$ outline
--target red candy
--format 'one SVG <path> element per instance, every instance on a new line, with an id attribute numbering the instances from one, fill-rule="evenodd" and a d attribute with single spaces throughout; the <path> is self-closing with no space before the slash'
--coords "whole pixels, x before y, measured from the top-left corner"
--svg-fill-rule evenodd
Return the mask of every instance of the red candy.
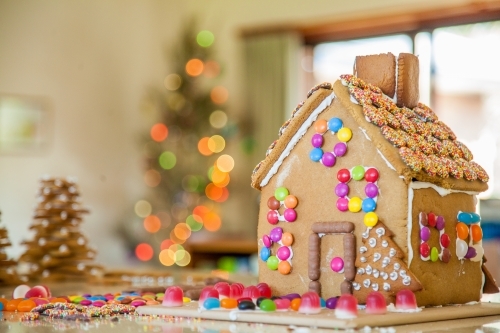
<path id="1" fill-rule="evenodd" d="M 450 237 L 446 234 L 442 234 L 440 238 L 440 242 L 442 246 L 442 247 L 447 248 L 449 245 L 451 241 L 450 242 Z"/>
<path id="2" fill-rule="evenodd" d="M 300 306 L 298 310 L 298 312 L 306 314 L 316 314 L 320 312 L 321 310 L 321 302 L 319 296 L 316 292 L 311 291 L 303 294 L 301 300 Z"/>
<path id="3" fill-rule="evenodd" d="M 430 212 L 429 214 L 428 212 L 428 222 L 429 226 L 434 227 L 436 226 L 436 215 L 434 213 Z"/>
<path id="4" fill-rule="evenodd" d="M 222 299 L 230 297 L 230 285 L 226 282 L 217 282 L 214 286 L 213 288 L 218 291 L 219 295 L 219 299 Z"/>
<path id="5" fill-rule="evenodd" d="M 357 316 L 357 300 L 353 295 L 349 294 L 344 294 L 339 297 L 335 310 L 335 316 L 338 318 L 347 319 L 356 318 Z"/>
<path id="6" fill-rule="evenodd" d="M 399 291 L 396 295 L 396 303 L 395 305 L 397 310 L 413 310 L 417 309 L 417 305 L 416 298 L 414 294 L 411 290 L 405 289 Z"/>
<path id="7" fill-rule="evenodd" d="M 257 298 L 261 297 L 261 295 L 259 289 L 255 286 L 247 286 L 243 291 L 241 296 L 244 297 L 248 297 L 252 299 L 255 303 L 255 300 L 257 300 Z"/>
<path id="8" fill-rule="evenodd" d="M 345 183 L 349 181 L 351 177 L 350 172 L 348 169 L 340 169 L 337 174 L 337 178 L 340 182 Z"/>
<path id="9" fill-rule="evenodd" d="M 219 294 L 217 290 L 212 287 L 214 286 L 207 286 L 202 289 L 199 299 L 199 304 L 203 304 L 203 303 L 206 299 L 210 297 L 213 298 L 219 298 Z M 165 296 L 166 298 L 166 293 Z"/>
<path id="10" fill-rule="evenodd" d="M 256 285 L 257 288 L 260 292 L 260 296 L 264 297 L 271 298 L 272 294 L 271 290 L 268 284 L 263 282 Z"/>
<path id="11" fill-rule="evenodd" d="M 233 283 L 230 287 L 230 298 L 232 298 L 237 299 L 241 297 L 244 287 L 242 284 L 238 283 Z"/>
<path id="12" fill-rule="evenodd" d="M 421 256 L 425 258 L 429 256 L 431 250 L 429 244 L 425 242 L 423 242 L 420 246 L 420 252 Z"/>
<path id="13" fill-rule="evenodd" d="M 267 214 L 267 219 L 270 224 L 277 224 L 279 220 L 278 213 L 276 211 L 272 210 L 270 210 Z"/>
<path id="14" fill-rule="evenodd" d="M 178 307 L 183 305 L 183 291 L 180 287 L 176 286 L 171 286 L 166 289 L 162 303 L 163 306 L 170 307 Z"/>
<path id="15" fill-rule="evenodd" d="M 365 180 L 372 183 L 378 180 L 379 174 L 377 169 L 373 168 L 370 168 L 365 171 Z"/>
<path id="16" fill-rule="evenodd" d="M 387 312 L 387 308 L 385 298 L 380 292 L 376 291 L 372 291 L 367 297 L 366 302 L 366 313 L 369 314 L 384 314 Z"/>

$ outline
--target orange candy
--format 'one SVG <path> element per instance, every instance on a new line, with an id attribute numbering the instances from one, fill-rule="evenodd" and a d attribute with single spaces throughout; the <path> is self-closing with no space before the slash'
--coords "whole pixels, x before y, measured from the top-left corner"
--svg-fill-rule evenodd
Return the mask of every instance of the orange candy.
<path id="1" fill-rule="evenodd" d="M 459 239 L 465 240 L 468 236 L 469 230 L 466 224 L 462 222 L 458 222 L 456 226 L 457 235 Z"/>
<path id="2" fill-rule="evenodd" d="M 221 299 L 220 304 L 222 308 L 229 309 L 233 309 L 237 307 L 238 305 L 238 303 L 236 299 L 228 298 L 223 298 L 225 299 Z"/>
<path id="3" fill-rule="evenodd" d="M 290 308 L 294 311 L 298 311 L 299 308 L 301 304 L 301 300 L 300 298 L 296 298 L 291 301 Z"/>
<path id="4" fill-rule="evenodd" d="M 51 298 L 50 301 L 50 303 L 65 303 L 69 302 L 64 298 L 56 297 L 55 298 Z"/>
<path id="5" fill-rule="evenodd" d="M 291 266 L 289 262 L 287 261 L 280 261 L 278 265 L 278 270 L 281 274 L 286 275 L 290 273 L 291 271 Z"/>
<path id="6" fill-rule="evenodd" d="M 8 300 L 4 298 L 1 298 L 0 296 L 0 303 L 4 304 L 3 305 L 2 309 L 4 309 L 5 311 L 6 305 L 8 302 Z"/>
<path id="7" fill-rule="evenodd" d="M 325 133 L 328 127 L 327 126 L 327 121 L 323 119 L 319 119 L 321 120 L 317 120 L 314 124 L 314 128 L 317 133 Z"/>
<path id="8" fill-rule="evenodd" d="M 36 307 L 36 303 L 32 300 L 30 299 L 26 299 L 28 300 L 23 300 L 20 302 L 19 303 L 17 307 L 17 310 L 21 312 L 28 312 L 32 310 L 32 309 Z"/>
<path id="9" fill-rule="evenodd" d="M 289 195 L 285 197 L 284 203 L 287 208 L 295 208 L 297 206 L 298 202 L 297 198 L 293 195 Z"/>
<path id="10" fill-rule="evenodd" d="M 286 232 L 282 234 L 282 236 L 281 240 L 283 245 L 286 246 L 291 246 L 293 242 L 293 235 L 291 233 L 287 232 Z"/>
<path id="11" fill-rule="evenodd" d="M 471 228 L 471 232 L 472 238 L 474 242 L 478 242 L 482 240 L 483 235 L 481 227 L 478 225 L 472 225 Z"/>
<path id="12" fill-rule="evenodd" d="M 17 299 L 9 300 L 5 306 L 4 312 L 5 311 L 17 311 L 18 304 L 25 299 L 19 298 Z"/>

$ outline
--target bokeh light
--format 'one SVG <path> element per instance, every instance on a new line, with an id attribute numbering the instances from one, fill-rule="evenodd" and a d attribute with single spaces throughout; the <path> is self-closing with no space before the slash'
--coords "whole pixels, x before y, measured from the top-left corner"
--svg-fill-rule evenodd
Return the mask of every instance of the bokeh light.
<path id="1" fill-rule="evenodd" d="M 150 131 L 151 138 L 155 141 L 157 142 L 161 142 L 165 140 L 167 138 L 168 134 L 168 129 L 166 125 L 162 123 L 158 123 L 154 125 L 153 125 Z"/>
<path id="2" fill-rule="evenodd" d="M 207 30 L 201 30 L 197 35 L 196 39 L 198 44 L 203 47 L 208 47 L 212 45 L 214 41 L 214 37 L 215 38 L 213 33 Z"/>
<path id="3" fill-rule="evenodd" d="M 224 127 L 227 123 L 228 118 L 227 117 L 226 113 L 220 110 L 215 110 L 217 111 L 212 112 L 209 118 L 209 121 L 212 127 L 219 129 Z"/>
<path id="4" fill-rule="evenodd" d="M 198 143 L 198 150 L 202 155 L 207 156 L 211 155 L 214 152 L 209 148 L 208 143 L 210 139 L 211 138 L 205 137 L 201 139 L 200 139 Z"/>
<path id="5" fill-rule="evenodd" d="M 227 188 L 225 187 L 222 188 L 223 191 L 221 197 L 216 200 L 215 201 L 219 203 L 225 202 L 228 198 L 229 196 L 229 192 Z"/>
<path id="6" fill-rule="evenodd" d="M 176 264 L 179 266 L 183 267 L 188 266 L 191 260 L 191 256 L 188 251 L 184 251 L 184 255 L 183 256 L 180 260 L 176 261 Z"/>
<path id="7" fill-rule="evenodd" d="M 190 60 L 186 63 L 185 69 L 188 75 L 193 76 L 197 76 L 201 74 L 203 72 L 204 66 L 203 62 L 199 59 L 195 58 Z"/>
<path id="8" fill-rule="evenodd" d="M 159 163 L 162 168 L 168 170 L 173 168 L 176 164 L 177 159 L 176 158 L 175 154 L 169 151 L 164 151 L 159 157 Z"/>
<path id="9" fill-rule="evenodd" d="M 136 246 L 135 251 L 136 256 L 139 260 L 144 261 L 150 261 L 153 256 L 154 252 L 152 246 L 146 243 L 141 243 Z"/>
<path id="10" fill-rule="evenodd" d="M 226 102 L 229 96 L 228 90 L 225 87 L 221 86 L 217 86 L 213 88 L 212 89 L 210 93 L 211 100 L 216 104 L 222 104 Z"/>
<path id="11" fill-rule="evenodd" d="M 219 63 L 213 60 L 210 60 L 205 63 L 203 74 L 208 78 L 214 78 L 218 76 L 220 72 L 220 67 Z"/>
<path id="12" fill-rule="evenodd" d="M 186 240 L 187 239 L 191 236 L 191 230 L 189 226 L 185 223 L 179 223 L 175 226 L 174 231 L 174 232 L 177 238 Z"/>
<path id="13" fill-rule="evenodd" d="M 182 186 L 185 191 L 190 192 L 194 192 L 198 191 L 198 190 L 200 183 L 199 177 L 192 175 L 187 175 L 183 177 L 182 182 Z"/>
<path id="14" fill-rule="evenodd" d="M 210 212 L 206 214 L 205 215 L 203 219 L 205 229 L 209 231 L 214 232 L 220 229 L 221 225 L 221 220 L 219 216 L 214 212 Z"/>
<path id="15" fill-rule="evenodd" d="M 170 239 L 166 239 L 162 241 L 160 245 L 160 249 L 163 250 L 168 249 L 171 245 L 175 244 Z"/>
<path id="16" fill-rule="evenodd" d="M 208 198 L 212 200 L 216 200 L 220 198 L 222 195 L 223 190 L 219 187 L 212 183 L 209 183 L 205 189 L 205 193 Z M 203 217 L 204 222 L 205 222 L 205 218 Z"/>
<path id="17" fill-rule="evenodd" d="M 202 221 L 203 217 L 203 216 L 209 212 L 210 212 L 210 209 L 208 207 L 201 205 L 197 206 L 193 209 L 193 215 L 198 222 L 201 222 L 197 217 L 201 218 Z"/>
<path id="18" fill-rule="evenodd" d="M 210 181 L 212 181 L 212 175 L 215 168 L 215 166 L 212 166 L 208 169 L 207 174 L 207 175 Z"/>
<path id="19" fill-rule="evenodd" d="M 181 239 L 176 236 L 174 230 L 171 230 L 170 234 L 169 235 L 171 240 L 176 244 L 183 244 L 185 241 L 185 239 Z"/>
<path id="20" fill-rule="evenodd" d="M 171 217 L 169 213 L 164 211 L 160 211 L 156 213 L 156 216 L 160 219 L 161 223 L 161 228 L 168 228 L 171 223 Z"/>
<path id="21" fill-rule="evenodd" d="M 179 220 L 183 220 L 188 216 L 189 212 L 185 204 L 181 203 L 176 203 L 172 205 L 171 209 L 171 213 L 174 218 L 175 219 L 179 221 Z"/>
<path id="22" fill-rule="evenodd" d="M 174 91 L 178 89 L 179 89 L 180 85 L 181 85 L 182 81 L 181 77 L 177 74 L 169 74 L 164 80 L 164 85 L 167 90 Z"/>
<path id="23" fill-rule="evenodd" d="M 161 181 L 161 175 L 157 170 L 151 169 L 145 172 L 144 179 L 145 184 L 150 187 L 155 187 L 159 185 Z"/>
<path id="24" fill-rule="evenodd" d="M 221 188 L 226 186 L 228 185 L 230 181 L 230 177 L 228 173 L 224 173 L 219 171 L 218 172 L 214 171 L 213 176 L 213 182 L 216 186 Z"/>
<path id="25" fill-rule="evenodd" d="M 189 215 L 186 219 L 186 224 L 190 227 L 191 231 L 195 232 L 201 230 L 203 226 L 203 223 L 202 218 L 196 215 Z"/>
<path id="26" fill-rule="evenodd" d="M 159 231 L 161 227 L 161 222 L 159 218 L 157 216 L 153 215 L 149 215 L 144 219 L 143 224 L 146 231 L 151 233 L 155 233 Z"/>
<path id="27" fill-rule="evenodd" d="M 222 151 L 225 147 L 225 140 L 222 136 L 218 135 L 213 135 L 215 136 L 210 137 L 207 143 L 209 149 L 214 153 L 218 153 Z"/>
<path id="28" fill-rule="evenodd" d="M 224 172 L 231 172 L 234 167 L 234 160 L 231 156 L 226 154 L 227 155 L 221 155 L 217 160 L 216 164 L 218 169 Z"/>
<path id="29" fill-rule="evenodd" d="M 134 207 L 134 210 L 137 216 L 144 218 L 149 215 L 151 214 L 152 208 L 151 204 L 148 201 L 144 200 L 141 200 L 137 201 Z"/>
<path id="30" fill-rule="evenodd" d="M 180 111 L 186 104 L 186 99 L 183 94 L 177 93 L 171 93 L 167 98 L 167 103 L 170 108 L 175 111 Z"/>
<path id="31" fill-rule="evenodd" d="M 171 266 L 175 264 L 174 258 L 169 255 L 169 251 L 171 251 L 167 248 L 165 249 L 163 249 L 159 254 L 159 260 L 162 265 L 167 266 Z"/>

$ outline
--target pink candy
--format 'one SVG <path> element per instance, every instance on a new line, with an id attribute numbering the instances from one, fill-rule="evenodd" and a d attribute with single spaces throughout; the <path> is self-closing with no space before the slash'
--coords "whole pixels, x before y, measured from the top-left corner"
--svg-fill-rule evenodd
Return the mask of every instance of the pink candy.
<path id="1" fill-rule="evenodd" d="M 357 300 L 353 295 L 349 294 L 344 294 L 339 297 L 335 310 L 335 316 L 338 318 L 347 319 L 356 318 L 357 316 Z"/>
<path id="2" fill-rule="evenodd" d="M 380 292 L 376 291 L 372 291 L 367 297 L 366 302 L 366 313 L 369 314 L 384 314 L 388 311 L 387 310 L 386 302 L 384 297 Z"/>
<path id="3" fill-rule="evenodd" d="M 395 305 L 397 310 L 413 310 L 417 309 L 417 304 L 415 295 L 412 291 L 407 289 L 404 289 L 399 291 L 396 295 L 396 303 Z"/>
<path id="4" fill-rule="evenodd" d="M 230 297 L 230 293 L 231 289 L 229 283 L 225 282 L 218 282 L 212 287 L 219 292 L 219 300 Z"/>
<path id="5" fill-rule="evenodd" d="M 271 298 L 272 294 L 271 290 L 268 284 L 263 282 L 256 285 L 257 288 L 260 292 L 260 296 L 263 297 Z"/>
<path id="6" fill-rule="evenodd" d="M 241 297 L 243 292 L 244 288 L 243 284 L 239 283 L 232 283 L 230 287 L 230 298 L 237 299 Z"/>
<path id="7" fill-rule="evenodd" d="M 168 307 L 178 307 L 183 305 L 183 292 L 181 288 L 177 286 L 171 286 L 166 289 L 165 293 L 163 298 L 162 305 Z"/>
<path id="8" fill-rule="evenodd" d="M 219 294 L 217 290 L 212 286 L 207 286 L 202 289 L 199 299 L 199 304 L 203 304 L 203 303 L 206 299 L 210 297 L 213 298 L 219 298 Z"/>
<path id="9" fill-rule="evenodd" d="M 276 309 L 279 310 L 288 310 L 291 304 L 291 302 L 290 300 L 285 298 L 286 299 L 275 299 L 274 302 L 276 305 Z"/>
<path id="10" fill-rule="evenodd" d="M 321 303 L 319 295 L 315 292 L 311 291 L 303 294 L 301 300 L 300 306 L 298 310 L 298 312 L 306 314 L 316 314 L 320 312 L 321 310 Z"/>

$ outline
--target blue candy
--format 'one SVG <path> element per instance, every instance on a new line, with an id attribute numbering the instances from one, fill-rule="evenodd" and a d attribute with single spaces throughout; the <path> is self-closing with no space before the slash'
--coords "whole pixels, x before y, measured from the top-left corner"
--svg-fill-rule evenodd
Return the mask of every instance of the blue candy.
<path id="1" fill-rule="evenodd" d="M 481 218 L 479 214 L 475 213 L 462 212 L 460 211 L 457 216 L 457 220 L 466 224 L 470 224 L 477 223 L 481 221 Z"/>
<path id="2" fill-rule="evenodd" d="M 312 161 L 316 162 L 320 161 L 323 155 L 323 150 L 320 148 L 313 148 L 311 151 L 309 156 Z"/>
<path id="3" fill-rule="evenodd" d="M 343 123 L 341 119 L 334 117 L 335 118 L 331 118 L 328 122 L 328 129 L 333 132 L 335 133 L 339 131 L 343 126 Z"/>
<path id="4" fill-rule="evenodd" d="M 376 203 L 374 199 L 370 198 L 364 198 L 362 202 L 362 208 L 363 212 L 370 212 L 374 211 L 376 207 Z"/>
<path id="5" fill-rule="evenodd" d="M 260 252 L 260 256 L 263 261 L 267 261 L 271 254 L 270 249 L 266 247 L 263 247 Z"/>
<path id="6" fill-rule="evenodd" d="M 219 299 L 210 297 L 206 299 L 203 304 L 203 307 L 208 310 L 218 308 L 220 307 L 220 303 Z"/>
<path id="7" fill-rule="evenodd" d="M 321 308 L 325 308 L 326 306 L 326 301 L 322 298 L 320 298 L 320 306 Z"/>

